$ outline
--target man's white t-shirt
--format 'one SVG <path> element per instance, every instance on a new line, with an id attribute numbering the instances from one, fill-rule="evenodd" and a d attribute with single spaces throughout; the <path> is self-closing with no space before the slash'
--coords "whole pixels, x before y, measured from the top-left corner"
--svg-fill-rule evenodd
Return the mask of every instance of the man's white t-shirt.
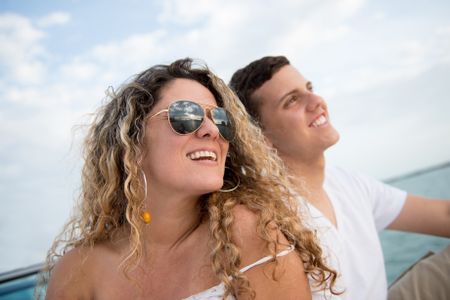
<path id="1" fill-rule="evenodd" d="M 335 296 L 323 291 L 313 292 L 313 299 L 326 299 L 385 300 L 387 296 L 387 284 L 382 250 L 378 234 L 379 231 L 387 227 L 400 213 L 406 198 L 406 192 L 390 186 L 358 173 L 354 173 L 335 167 L 327 167 L 325 171 L 324 188 L 334 208 L 337 224 L 337 228 L 318 210 L 313 206 L 307 203 L 311 217 L 310 226 L 315 229 L 328 264 L 339 273 L 336 289 L 345 292 L 341 295 Z"/>

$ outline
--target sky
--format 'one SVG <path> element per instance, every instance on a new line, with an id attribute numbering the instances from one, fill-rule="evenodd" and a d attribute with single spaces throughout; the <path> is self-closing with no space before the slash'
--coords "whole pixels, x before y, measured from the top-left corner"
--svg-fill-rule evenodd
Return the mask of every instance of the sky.
<path id="1" fill-rule="evenodd" d="M 341 141 L 327 152 L 327 162 L 363 172 L 380 179 L 389 178 L 445 162 L 450 161 L 450 2 L 442 0 L 431 1 L 307 0 L 227 1 L 211 0 L 119 1 L 43 0 L 0 0 L 0 187 L 2 206 L 0 213 L 0 271 L 43 261 L 46 250 L 68 216 L 79 189 L 80 145 L 88 116 L 101 104 L 109 87 L 117 87 L 133 75 L 155 64 L 168 63 L 188 56 L 204 60 L 213 71 L 228 82 L 234 71 L 265 55 L 286 55 L 305 77 L 312 81 L 315 89 L 328 103 L 332 122 L 341 134 Z"/>

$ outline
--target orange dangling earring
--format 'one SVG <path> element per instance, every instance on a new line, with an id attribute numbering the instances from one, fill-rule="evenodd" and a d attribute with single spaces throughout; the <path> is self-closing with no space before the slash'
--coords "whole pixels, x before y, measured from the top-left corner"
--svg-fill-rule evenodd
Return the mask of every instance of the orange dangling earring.
<path id="1" fill-rule="evenodd" d="M 148 210 L 144 210 L 141 214 L 141 218 L 142 220 L 145 224 L 149 224 L 151 221 L 151 215 L 149 211 Z M 144 185 L 145 197 L 144 202 L 147 198 L 147 181 L 146 176 L 142 169 L 140 170 L 143 177 Z"/>
<path id="2" fill-rule="evenodd" d="M 151 216 L 149 212 L 148 211 L 144 211 L 141 213 L 141 217 L 143 221 L 145 224 L 149 224 L 151 221 Z"/>

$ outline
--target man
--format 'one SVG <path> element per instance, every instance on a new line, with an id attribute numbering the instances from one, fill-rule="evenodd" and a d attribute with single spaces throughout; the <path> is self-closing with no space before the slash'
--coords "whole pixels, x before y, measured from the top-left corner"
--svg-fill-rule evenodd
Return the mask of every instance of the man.
<path id="1" fill-rule="evenodd" d="M 312 217 L 312 226 L 316 229 L 329 264 L 341 274 L 337 284 L 345 292 L 340 296 L 332 296 L 344 299 L 386 299 L 387 287 L 382 250 L 377 232 L 384 228 L 450 237 L 450 201 L 433 199 L 412 195 L 362 175 L 326 165 L 324 151 L 338 142 L 339 134 L 331 124 L 326 103 L 323 98 L 314 93 L 311 83 L 281 55 L 276 57 L 264 57 L 235 72 L 229 85 L 237 94 L 253 118 L 261 127 L 267 138 L 267 142 L 274 147 L 287 166 L 298 186 L 307 186 L 307 195 L 299 188 L 299 193 L 306 196 Z"/>

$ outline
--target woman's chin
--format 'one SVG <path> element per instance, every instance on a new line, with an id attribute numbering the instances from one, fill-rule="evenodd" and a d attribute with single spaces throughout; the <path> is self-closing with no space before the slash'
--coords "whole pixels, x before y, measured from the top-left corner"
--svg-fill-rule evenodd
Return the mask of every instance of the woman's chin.
<path id="1" fill-rule="evenodd" d="M 222 189 L 223 183 L 223 182 L 221 179 L 220 181 L 214 182 L 208 182 L 206 185 L 206 183 L 201 186 L 197 187 L 200 192 L 200 194 L 206 194 L 218 191 L 221 189 Z"/>

